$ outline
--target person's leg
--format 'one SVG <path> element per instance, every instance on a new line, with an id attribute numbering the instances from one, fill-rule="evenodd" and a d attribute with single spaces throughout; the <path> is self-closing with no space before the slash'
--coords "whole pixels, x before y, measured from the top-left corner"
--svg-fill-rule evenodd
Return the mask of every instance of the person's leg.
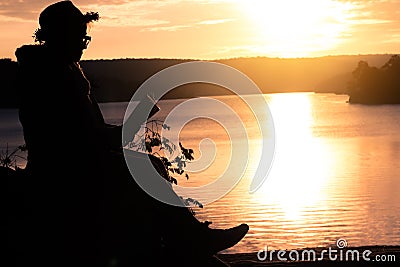
<path id="1" fill-rule="evenodd" d="M 166 204 L 154 198 L 145 192 L 135 181 L 132 177 L 126 165 L 125 159 L 122 154 L 113 154 L 113 168 L 118 174 L 112 176 L 118 179 L 116 188 L 112 190 L 117 195 L 114 197 L 118 199 L 118 208 L 117 215 L 122 216 L 121 220 L 147 228 L 149 232 L 154 231 L 161 234 L 166 244 L 166 251 L 171 255 L 177 255 L 178 258 L 185 254 L 190 258 L 203 256 L 208 257 L 213 255 L 219 251 L 230 247 L 240 241 L 248 231 L 248 226 L 243 224 L 227 230 L 213 229 L 208 228 L 208 225 L 197 220 L 197 219 L 187 207 L 182 207 Z M 158 183 L 161 190 L 177 201 L 182 201 L 179 197 L 167 183 Z M 133 164 L 139 168 L 145 166 L 144 161 L 148 155 L 132 153 L 132 158 L 127 160 L 133 160 Z M 156 157 L 151 157 L 156 168 L 162 169 L 161 162 Z M 126 215 L 127 211 L 132 210 L 132 207 L 140 213 L 133 217 L 133 213 Z M 134 220 L 140 220 L 144 217 L 150 221 L 145 223 L 140 221 L 138 225 Z M 145 178 L 152 179 L 164 179 L 160 176 L 152 178 L 151 175 Z M 132 227 L 133 233 L 134 234 L 142 230 Z M 161 175 L 166 175 L 166 173 L 161 171 Z"/>
<path id="2" fill-rule="evenodd" d="M 104 204 L 103 215 L 105 223 L 103 233 L 103 242 L 105 249 L 111 263 L 119 267 L 128 266 L 135 266 L 135 262 L 151 261 L 149 265 L 156 265 L 154 261 L 160 257 L 158 257 L 161 241 L 161 237 L 155 216 L 156 214 L 152 201 L 146 196 L 145 192 L 136 185 L 125 165 L 121 154 L 115 153 L 108 159 L 106 171 L 102 176 L 104 180 Z"/>

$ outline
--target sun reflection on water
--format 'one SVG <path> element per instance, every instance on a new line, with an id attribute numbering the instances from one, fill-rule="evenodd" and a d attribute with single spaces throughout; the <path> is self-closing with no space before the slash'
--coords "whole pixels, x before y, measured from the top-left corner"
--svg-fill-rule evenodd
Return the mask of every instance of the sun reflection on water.
<path id="1" fill-rule="evenodd" d="M 312 128 L 314 121 L 309 94 L 293 94 L 288 97 L 287 95 L 275 94 L 269 96 L 269 105 L 274 119 L 276 135 L 276 151 L 274 163 L 267 180 L 261 189 L 256 193 L 255 197 L 261 202 L 265 202 L 274 204 L 281 208 L 286 219 L 291 220 L 299 220 L 307 207 L 313 206 L 327 198 L 324 189 L 330 177 L 330 171 L 332 160 L 323 141 L 313 137 Z"/>
<path id="2" fill-rule="evenodd" d="M 261 142 L 271 137 L 265 136 L 261 137 L 257 131 L 257 126 L 250 111 L 242 106 L 238 101 L 230 97 L 222 97 L 237 110 L 249 133 L 249 160 L 246 172 L 238 185 L 224 197 L 196 211 L 198 219 L 212 221 L 215 228 L 227 228 L 245 222 L 250 225 L 250 231 L 242 241 L 226 253 L 257 251 L 267 245 L 272 249 L 292 249 L 301 247 L 326 246 L 334 245 L 337 239 L 345 237 L 350 245 L 398 244 L 398 232 L 399 196 L 396 176 L 400 167 L 398 159 L 398 149 L 400 142 L 396 120 L 399 110 L 395 107 L 378 108 L 349 105 L 345 103 L 346 97 L 338 95 L 325 95 L 309 93 L 265 94 L 272 114 L 275 128 L 276 152 L 270 173 L 261 187 L 253 194 L 249 194 L 249 186 L 258 166 L 260 156 Z M 226 159 L 228 150 L 226 146 L 229 139 L 225 132 L 222 136 L 208 122 L 202 121 L 188 128 L 184 143 L 189 147 L 196 147 L 198 140 L 194 136 L 211 136 L 218 146 L 218 154 L 222 158 L 216 158 L 211 173 L 193 173 L 189 181 L 195 186 L 209 179 L 214 179 L 225 170 L 226 162 L 217 159 Z"/>

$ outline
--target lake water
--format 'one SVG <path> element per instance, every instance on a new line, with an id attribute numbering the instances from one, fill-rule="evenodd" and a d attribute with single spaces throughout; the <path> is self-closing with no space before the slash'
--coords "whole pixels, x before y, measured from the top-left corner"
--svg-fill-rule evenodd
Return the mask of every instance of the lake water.
<path id="1" fill-rule="evenodd" d="M 244 124 L 248 134 L 249 160 L 245 172 L 237 186 L 222 198 L 201 208 L 195 208 L 196 216 L 201 220 L 213 221 L 211 227 L 225 228 L 244 222 L 249 224 L 250 232 L 239 244 L 224 252 L 255 252 L 266 247 L 273 249 L 289 249 L 319 246 L 333 246 L 340 237 L 346 239 L 349 246 L 368 245 L 400 245 L 400 105 L 366 106 L 346 103 L 348 97 L 344 95 L 304 93 L 265 94 L 275 124 L 276 144 L 275 156 L 269 175 L 259 190 L 249 194 L 249 186 L 259 160 L 262 139 L 250 109 L 238 97 L 228 96 L 214 97 L 233 108 Z M 236 127 L 229 119 L 221 125 L 210 119 L 201 118 L 191 121 L 180 132 L 180 140 L 185 147 L 193 149 L 196 163 L 201 165 L 201 158 L 216 149 L 216 154 L 209 166 L 201 171 L 189 173 L 189 180 L 178 176 L 178 185 L 192 187 L 204 185 L 219 177 L 226 169 L 231 158 L 230 131 L 235 131 Z M 23 143 L 22 132 L 15 109 L 2 109 L 0 113 L 0 149 L 4 151 L 7 143 L 11 149 Z M 111 123 L 122 123 L 127 103 L 108 103 L 100 105 L 106 120 Z M 159 103 L 162 110 L 154 118 L 163 119 L 178 104 L 186 100 L 163 100 Z M 213 140 L 199 145 L 205 137 Z M 178 113 L 175 120 L 181 119 Z M 215 114 L 223 111 L 213 110 Z"/>

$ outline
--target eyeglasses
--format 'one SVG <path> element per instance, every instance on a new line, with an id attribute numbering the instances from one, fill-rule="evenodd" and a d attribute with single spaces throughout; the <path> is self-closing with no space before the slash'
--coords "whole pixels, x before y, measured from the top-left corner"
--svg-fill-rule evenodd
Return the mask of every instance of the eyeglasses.
<path id="1" fill-rule="evenodd" d="M 90 38 L 92 37 L 87 35 L 83 37 L 82 40 L 82 41 L 84 48 L 87 48 L 92 38 Z"/>

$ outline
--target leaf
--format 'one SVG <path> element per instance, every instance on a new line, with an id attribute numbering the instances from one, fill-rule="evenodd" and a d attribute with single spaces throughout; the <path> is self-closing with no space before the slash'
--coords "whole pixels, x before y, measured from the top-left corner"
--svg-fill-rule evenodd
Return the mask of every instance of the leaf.
<path id="1" fill-rule="evenodd" d="M 168 139 L 164 137 L 162 137 L 162 144 L 167 151 L 171 154 L 173 154 L 173 152 L 176 148 L 175 145 L 170 142 L 169 139 Z"/>
<path id="2" fill-rule="evenodd" d="M 180 141 L 179 144 L 179 145 L 182 152 L 184 156 L 187 160 L 193 160 L 194 158 L 192 154 L 194 153 L 192 149 L 188 149 L 184 148 L 182 144 L 181 143 Z"/>
<path id="3" fill-rule="evenodd" d="M 177 165 L 180 171 L 183 167 L 183 162 L 181 161 L 180 160 L 177 164 Z"/>
<path id="4" fill-rule="evenodd" d="M 193 155 L 194 153 L 193 149 L 188 149 L 183 146 L 181 142 L 179 142 L 179 146 L 180 152 L 173 160 L 169 160 L 168 158 L 160 154 L 157 152 L 164 151 L 163 154 L 170 153 L 168 154 L 173 155 L 178 151 L 176 151 L 178 146 L 176 145 L 167 138 L 161 136 L 161 130 L 171 130 L 170 126 L 158 120 L 152 120 L 146 122 L 143 126 L 143 130 L 140 135 L 135 135 L 135 138 L 131 147 L 133 147 L 137 150 L 141 150 L 149 154 L 151 154 L 159 158 L 162 162 L 168 175 L 163 175 L 164 179 L 173 184 L 178 184 L 177 179 L 169 175 L 172 174 L 184 175 L 187 180 L 189 179 L 189 175 L 185 173 L 185 169 L 187 166 L 187 161 L 194 159 Z M 153 153 L 156 146 L 159 150 Z M 196 202 L 191 202 L 196 204 Z"/>
<path id="5" fill-rule="evenodd" d="M 161 143 L 160 139 L 156 138 L 151 138 L 150 141 L 150 143 L 152 147 L 156 147 L 161 145 Z"/>
<path id="6" fill-rule="evenodd" d="M 185 198 L 185 204 L 186 202 L 188 206 L 191 202 L 192 203 L 197 206 L 201 208 L 203 208 L 203 206 L 200 202 L 196 200 L 191 198 L 187 198 L 186 200 Z"/>
<path id="7" fill-rule="evenodd" d="M 177 185 L 177 180 L 175 178 L 171 177 L 170 178 L 172 183 L 173 183 Z"/>
<path id="8" fill-rule="evenodd" d="M 146 151 L 150 153 L 152 153 L 152 147 L 150 142 L 145 142 Z"/>

